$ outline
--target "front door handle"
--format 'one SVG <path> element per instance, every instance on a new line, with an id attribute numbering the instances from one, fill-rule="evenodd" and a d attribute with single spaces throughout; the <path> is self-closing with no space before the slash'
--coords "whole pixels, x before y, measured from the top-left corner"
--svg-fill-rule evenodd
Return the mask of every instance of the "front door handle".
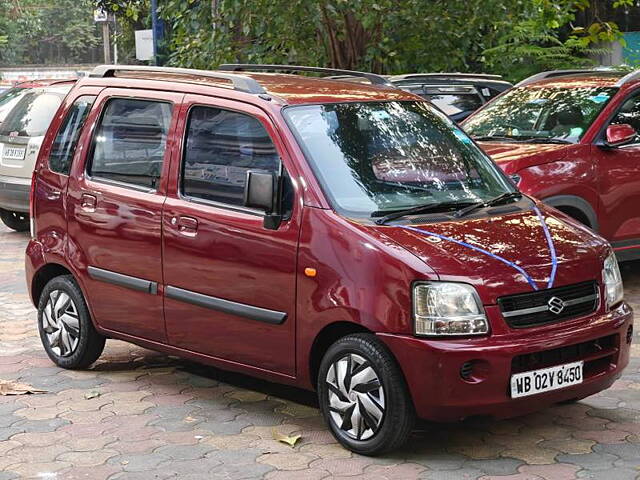
<path id="1" fill-rule="evenodd" d="M 183 234 L 189 236 L 195 236 L 197 232 L 198 222 L 196 218 L 185 216 L 180 216 L 177 220 L 178 231 Z"/>
<path id="2" fill-rule="evenodd" d="M 97 197 L 93 195 L 85 193 L 81 195 L 81 208 L 84 210 L 88 212 L 94 212 L 96 208 L 97 202 Z"/>

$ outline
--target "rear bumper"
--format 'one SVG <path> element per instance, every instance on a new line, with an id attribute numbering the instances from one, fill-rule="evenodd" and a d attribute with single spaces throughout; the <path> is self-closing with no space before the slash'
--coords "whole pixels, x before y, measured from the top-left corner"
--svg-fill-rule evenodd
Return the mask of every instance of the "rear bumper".
<path id="1" fill-rule="evenodd" d="M 4 176 L 0 175 L 0 208 L 10 211 L 28 213 L 29 211 L 29 199 L 31 178 L 27 178 Z"/>
<path id="2" fill-rule="evenodd" d="M 592 316 L 578 328 L 568 325 L 555 330 L 536 333 L 530 328 L 528 333 L 521 331 L 512 334 L 475 339 L 455 340 L 437 340 L 379 333 L 379 338 L 385 342 L 397 359 L 404 373 L 418 416 L 431 421 L 454 421 L 473 416 L 490 416 L 496 418 L 505 418 L 523 415 L 563 401 L 583 398 L 608 388 L 619 376 L 629 361 L 630 345 L 627 341 L 627 333 L 634 320 L 631 307 L 624 303 L 609 314 Z M 572 354 L 572 349 L 565 349 L 567 357 L 550 365 L 557 365 L 585 359 L 583 383 L 549 392 L 513 399 L 510 393 L 510 379 L 512 374 L 521 371 L 512 363 L 515 357 L 543 352 L 585 343 L 610 337 L 612 347 L 593 355 Z M 460 370 L 463 364 L 471 361 L 474 367 L 472 376 L 466 380 L 461 377 Z M 541 364 L 524 370 L 543 368 L 548 365 Z"/>

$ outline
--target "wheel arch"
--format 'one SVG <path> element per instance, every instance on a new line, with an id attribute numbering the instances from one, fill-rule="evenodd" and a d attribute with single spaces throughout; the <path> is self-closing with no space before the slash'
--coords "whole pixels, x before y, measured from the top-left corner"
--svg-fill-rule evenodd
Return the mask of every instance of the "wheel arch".
<path id="1" fill-rule="evenodd" d="M 562 211 L 568 215 L 585 224 L 594 231 L 599 231 L 599 224 L 596 212 L 589 202 L 579 196 L 571 195 L 558 195 L 543 199 L 544 203 L 557 209 Z"/>
<path id="2" fill-rule="evenodd" d="M 72 272 L 61 264 L 53 263 L 49 263 L 42 266 L 34 275 L 31 284 L 31 297 L 37 308 L 37 306 L 42 292 L 49 281 L 56 277 L 66 275 L 71 275 L 75 280 L 75 277 Z"/>
<path id="3" fill-rule="evenodd" d="M 340 338 L 350 334 L 359 333 L 373 333 L 372 331 L 359 324 L 347 321 L 338 321 L 328 324 L 319 331 L 312 344 L 309 356 L 309 377 L 314 388 L 314 390 L 317 383 L 317 377 L 323 355 L 332 344 Z"/>

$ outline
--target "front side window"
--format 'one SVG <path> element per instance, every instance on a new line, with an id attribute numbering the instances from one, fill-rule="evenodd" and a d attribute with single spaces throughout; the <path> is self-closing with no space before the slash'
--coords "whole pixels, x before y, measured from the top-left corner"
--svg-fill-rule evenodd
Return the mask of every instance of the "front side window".
<path id="1" fill-rule="evenodd" d="M 172 105 L 164 102 L 145 100 L 116 98 L 108 101 L 94 138 L 93 156 L 88 168 L 88 174 L 94 177 L 152 189 L 156 188 L 161 174 L 165 153 L 167 137 L 172 116 Z"/>
<path id="2" fill-rule="evenodd" d="M 534 141 L 540 143 L 575 143 L 579 141 L 604 107 L 615 94 L 618 89 L 607 87 L 522 87 L 513 89 L 495 100 L 464 123 L 464 128 L 467 133 L 478 140 L 521 141 Z"/>
<path id="3" fill-rule="evenodd" d="M 295 106 L 284 109 L 287 120 L 336 210 L 353 216 L 375 217 L 399 210 L 427 204 L 459 205 L 492 199 L 504 193 L 514 192 L 514 188 L 504 175 L 451 120 L 424 102 L 367 102 L 335 104 Z"/>
<path id="4" fill-rule="evenodd" d="M 53 143 L 49 159 L 49 166 L 52 171 L 66 175 L 69 175 L 72 159 L 78 139 L 87 116 L 95 99 L 95 96 L 82 96 L 76 100 L 69 110 L 66 117 L 63 122 Z"/>
<path id="5" fill-rule="evenodd" d="M 622 105 L 610 123 L 614 125 L 619 124 L 626 124 L 631 125 L 640 135 L 640 94 L 639 94 L 624 101 Z M 640 143 L 640 137 L 639 135 L 634 143 Z"/>
<path id="6" fill-rule="evenodd" d="M 7 136 L 13 134 L 24 137 L 36 137 L 43 136 L 52 120 L 64 97 L 71 86 L 54 88 L 45 91 L 39 90 L 31 90 L 23 96 L 19 100 L 7 115 L 2 123 L 0 123 L 0 136 Z"/>
<path id="7" fill-rule="evenodd" d="M 182 169 L 182 193 L 187 196 L 238 206 L 244 205 L 244 193 L 247 171 L 270 172 L 278 172 L 280 167 L 280 159 L 272 141 L 262 124 L 255 118 L 248 115 L 212 107 L 196 106 L 190 111 Z"/>

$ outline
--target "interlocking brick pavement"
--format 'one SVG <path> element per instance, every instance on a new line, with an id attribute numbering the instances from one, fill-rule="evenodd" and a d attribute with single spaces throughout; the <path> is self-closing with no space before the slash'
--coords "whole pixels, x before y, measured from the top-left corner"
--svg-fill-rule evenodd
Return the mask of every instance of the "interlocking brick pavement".
<path id="1" fill-rule="evenodd" d="M 0 480 L 19 478 L 72 479 L 243 479 L 264 478 L 269 480 L 343 478 L 356 479 L 454 479 L 511 480 L 640 479 L 640 344 L 636 335 L 631 364 L 613 388 L 575 404 L 559 406 L 521 418 L 503 421 L 478 420 L 446 425 L 423 424 L 403 451 L 374 459 L 355 455 L 337 445 L 321 420 L 312 394 L 224 372 L 110 339 L 101 359 L 88 371 L 67 371 L 54 367 L 42 350 L 36 328 L 36 314 L 27 295 L 22 264 L 27 235 L 12 232 L 0 225 L 0 379 L 17 380 L 47 390 L 46 394 L 0 398 Z M 636 308 L 640 306 L 640 263 L 624 265 L 626 297 Z M 273 430 L 283 434 L 301 434 L 301 439 L 294 449 L 273 439 Z"/>

